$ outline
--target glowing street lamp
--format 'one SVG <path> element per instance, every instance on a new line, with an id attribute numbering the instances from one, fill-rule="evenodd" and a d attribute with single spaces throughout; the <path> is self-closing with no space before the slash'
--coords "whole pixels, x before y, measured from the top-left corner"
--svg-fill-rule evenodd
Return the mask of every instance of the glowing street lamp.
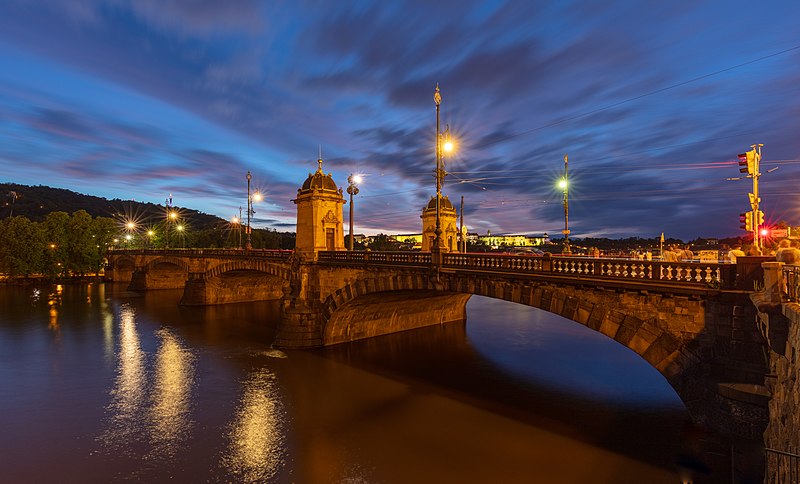
<path id="1" fill-rule="evenodd" d="M 351 174 L 348 178 L 348 185 L 347 192 L 350 196 L 349 233 L 349 250 L 354 251 L 354 235 L 353 231 L 354 221 L 354 212 L 353 197 L 359 193 L 358 183 L 359 185 L 362 181 L 362 177 L 359 175 L 355 175 Z"/>
<path id="2" fill-rule="evenodd" d="M 436 214 L 435 219 L 434 244 L 430 251 L 438 253 L 441 251 L 442 235 L 440 216 L 441 216 L 441 191 L 444 179 L 446 175 L 443 162 L 443 156 L 444 152 L 451 153 L 455 148 L 454 143 L 449 137 L 449 126 L 443 134 L 440 129 L 440 106 L 442 99 L 438 83 L 434 95 L 434 100 L 436 108 L 436 167 L 435 171 L 436 185 Z M 438 257 L 432 258 L 438 262 Z"/>
<path id="3" fill-rule="evenodd" d="M 239 216 L 234 216 L 231 221 L 233 225 L 235 225 L 237 230 L 238 236 L 238 249 L 240 249 L 240 251 L 242 247 L 241 224 L 241 212 L 242 208 L 240 206 L 239 208 Z"/>
<path id="4" fill-rule="evenodd" d="M 247 182 L 247 219 L 246 232 L 247 236 L 246 243 L 246 250 L 252 250 L 251 233 L 251 216 L 255 214 L 253 207 L 253 201 L 260 201 L 262 198 L 260 193 L 255 193 L 251 195 L 250 186 L 252 176 L 249 169 L 246 176 Z"/>
<path id="5" fill-rule="evenodd" d="M 564 173 L 563 178 L 559 181 L 558 186 L 562 189 L 563 195 L 563 202 L 565 222 L 565 227 L 562 232 L 564 236 L 564 244 L 562 252 L 564 254 L 571 254 L 571 249 L 569 243 L 569 236 L 570 232 L 568 224 L 568 197 L 569 189 L 568 166 L 568 156 L 564 155 Z"/>

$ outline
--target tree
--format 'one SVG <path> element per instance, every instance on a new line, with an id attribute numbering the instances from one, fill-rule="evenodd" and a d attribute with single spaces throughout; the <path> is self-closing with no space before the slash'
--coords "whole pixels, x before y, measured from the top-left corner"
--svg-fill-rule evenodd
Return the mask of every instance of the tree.
<path id="1" fill-rule="evenodd" d="M 43 252 L 45 245 L 44 239 L 40 227 L 25 217 L 19 216 L 4 219 L 0 224 L 0 270 L 13 277 L 23 275 L 27 277 L 32 274 L 41 272 L 43 267 Z"/>
<path id="2" fill-rule="evenodd" d="M 44 222 L 40 224 L 45 243 L 43 260 L 44 262 L 42 272 L 51 277 L 56 277 L 60 275 L 66 274 L 67 268 L 66 262 L 68 258 L 68 234 L 70 219 L 69 215 L 65 212 L 52 212 L 46 215 Z"/>

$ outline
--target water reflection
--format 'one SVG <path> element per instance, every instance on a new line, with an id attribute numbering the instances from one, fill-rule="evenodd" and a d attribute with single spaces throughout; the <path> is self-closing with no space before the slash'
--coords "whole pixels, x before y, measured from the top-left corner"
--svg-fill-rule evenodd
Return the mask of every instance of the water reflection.
<path id="1" fill-rule="evenodd" d="M 180 446 L 188 437 L 191 432 L 192 423 L 190 420 L 191 402 L 194 374 L 194 355 L 182 345 L 179 339 L 167 328 L 161 328 L 156 333 L 161 342 L 156 358 L 151 412 L 150 433 L 153 446 L 152 453 L 162 458 L 170 458 L 176 454 Z"/>
<path id="2" fill-rule="evenodd" d="M 125 303 L 120 310 L 120 339 L 118 357 L 117 375 L 111 393 L 113 400 L 107 409 L 110 419 L 109 427 L 101 439 L 107 447 L 127 453 L 131 452 L 129 444 L 140 435 L 143 406 L 146 396 L 147 386 L 145 364 L 145 355 L 140 346 L 140 338 L 136 328 L 135 313 L 134 309 Z"/>
<path id="3" fill-rule="evenodd" d="M 273 478 L 284 464 L 285 449 L 284 424 L 285 415 L 278 398 L 278 391 L 275 375 L 267 369 L 261 369 L 251 374 L 243 384 L 243 396 L 228 435 L 229 447 L 222 459 L 222 465 L 238 480 L 249 482 L 263 482 Z"/>
<path id="4" fill-rule="evenodd" d="M 59 307 L 61 304 L 61 297 L 63 292 L 63 288 L 60 284 L 55 286 L 54 292 L 50 293 L 48 297 L 49 313 L 49 321 L 48 328 L 56 332 L 59 329 L 58 314 Z M 38 293 L 35 297 L 38 299 Z"/>

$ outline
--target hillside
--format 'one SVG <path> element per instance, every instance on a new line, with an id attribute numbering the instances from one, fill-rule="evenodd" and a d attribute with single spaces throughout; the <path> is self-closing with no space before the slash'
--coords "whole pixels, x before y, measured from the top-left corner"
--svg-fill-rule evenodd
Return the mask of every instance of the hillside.
<path id="1" fill-rule="evenodd" d="M 110 200 L 95 196 L 82 194 L 69 190 L 44 186 L 31 186 L 7 183 L 0 183 L 0 218 L 6 218 L 11 214 L 24 216 L 35 222 L 41 222 L 48 213 L 56 211 L 71 213 L 83 209 L 93 217 L 106 217 L 123 220 L 132 216 L 139 220 L 160 220 L 164 218 L 165 209 L 163 205 L 116 199 Z M 190 222 L 195 229 L 204 230 L 216 228 L 227 223 L 224 219 L 191 209 L 180 207 L 181 217 Z"/>

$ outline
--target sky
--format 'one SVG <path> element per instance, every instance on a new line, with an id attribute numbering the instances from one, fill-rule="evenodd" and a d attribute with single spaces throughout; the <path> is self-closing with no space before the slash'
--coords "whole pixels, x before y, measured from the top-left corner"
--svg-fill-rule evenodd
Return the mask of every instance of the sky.
<path id="1" fill-rule="evenodd" d="M 564 227 L 563 194 L 557 183 L 569 158 L 569 221 L 572 237 L 711 237 L 740 236 L 739 213 L 749 210 L 750 179 L 725 180 L 738 175 L 737 155 L 762 142 L 761 207 L 768 221 L 800 225 L 800 30 L 800 1 L 700 1 L 391 1 L 46 0 L 0 0 L 0 182 L 53 186 L 98 196 L 161 203 L 172 193 L 174 204 L 231 219 L 247 201 L 247 171 L 265 200 L 255 205 L 253 226 L 294 232 L 296 190 L 316 167 L 321 149 L 324 169 L 343 188 L 350 173 L 364 176 L 354 203 L 356 233 L 421 233 L 421 209 L 435 192 L 436 86 L 441 87 L 441 126 L 457 143 L 458 151 L 445 157 L 444 193 L 458 206 L 463 195 L 465 223 L 472 233 L 559 235 Z"/>

